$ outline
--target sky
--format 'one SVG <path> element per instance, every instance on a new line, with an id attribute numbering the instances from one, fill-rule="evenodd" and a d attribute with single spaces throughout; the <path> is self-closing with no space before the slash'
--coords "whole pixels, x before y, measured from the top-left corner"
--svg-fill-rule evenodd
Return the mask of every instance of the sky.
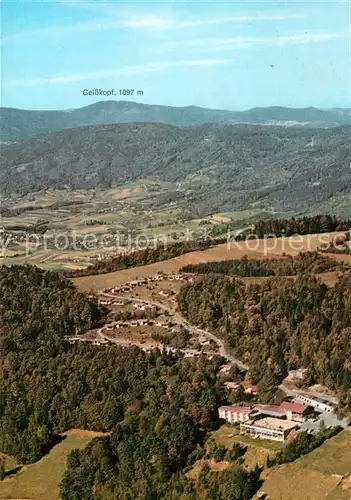
<path id="1" fill-rule="evenodd" d="M 152 2 L 143 1 L 57 0 L 1 0 L 1 106 L 28 109 L 72 109 L 103 100 L 130 100 L 152 104 L 180 106 L 196 105 L 211 108 L 241 110 L 258 106 L 321 107 L 349 107 L 351 94 L 350 45 L 350 2 L 334 0 L 306 1 L 302 0 L 258 1 L 243 0 L 219 1 L 175 0 Z M 94 89 L 113 92 L 112 97 L 101 95 L 83 95 Z M 123 96 L 124 89 L 134 89 L 133 96 Z"/>

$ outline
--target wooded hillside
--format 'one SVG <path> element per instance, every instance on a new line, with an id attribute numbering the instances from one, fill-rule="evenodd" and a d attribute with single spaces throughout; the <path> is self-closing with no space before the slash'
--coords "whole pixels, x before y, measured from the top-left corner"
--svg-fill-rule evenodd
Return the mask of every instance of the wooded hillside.
<path id="1" fill-rule="evenodd" d="M 225 276 L 209 275 L 196 283 L 186 285 L 182 290 L 179 297 L 179 308 L 191 323 L 208 328 L 224 339 L 235 355 L 249 364 L 252 377 L 255 382 L 264 381 L 276 388 L 285 377 L 289 369 L 304 367 L 308 368 L 307 384 L 320 383 L 339 391 L 342 402 L 351 408 L 351 274 L 346 274 L 340 278 L 335 287 L 329 289 L 312 275 L 300 274 L 295 281 L 277 277 L 269 280 L 263 284 L 251 285 L 247 287 L 239 280 L 233 280 Z"/>

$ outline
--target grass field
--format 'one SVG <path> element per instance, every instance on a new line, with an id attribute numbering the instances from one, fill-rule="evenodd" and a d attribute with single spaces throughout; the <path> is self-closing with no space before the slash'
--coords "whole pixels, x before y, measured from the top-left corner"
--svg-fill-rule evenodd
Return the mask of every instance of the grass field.
<path id="1" fill-rule="evenodd" d="M 65 439 L 53 448 L 48 455 L 44 457 L 39 461 L 31 465 L 25 466 L 13 476 L 7 478 L 0 482 L 0 499 L 5 500 L 11 499 L 16 500 L 24 499 L 29 500 L 59 500 L 59 485 L 62 475 L 66 468 L 66 463 L 67 457 L 72 450 L 76 448 L 83 448 L 95 437 L 101 435 L 101 433 L 79 430 L 71 430 L 64 434 Z"/>
<path id="2" fill-rule="evenodd" d="M 223 212 L 212 215 L 211 219 L 215 221 L 224 223 L 237 220 L 242 220 L 249 219 L 253 217 L 257 217 L 257 219 L 263 218 L 261 217 L 269 212 L 267 210 L 257 209 L 248 209 L 246 210 L 237 211 L 229 212 Z M 273 211 L 271 216 L 277 215 Z"/>
<path id="3" fill-rule="evenodd" d="M 267 458 L 275 456 L 276 451 L 282 447 L 281 443 L 265 440 L 254 440 L 244 436 L 240 435 L 238 429 L 227 425 L 222 425 L 217 431 L 213 432 L 211 437 L 215 440 L 218 445 L 222 445 L 229 449 L 236 443 L 238 443 L 247 446 L 247 450 L 244 456 L 244 465 L 249 468 L 253 468 L 256 464 L 263 466 L 266 462 Z"/>
<path id="4" fill-rule="evenodd" d="M 351 430 L 347 430 L 328 440 L 323 445 L 297 461 L 298 466 L 304 468 L 312 468 L 321 472 L 329 474 L 337 474 L 344 475 L 351 472 Z"/>
<path id="5" fill-rule="evenodd" d="M 218 245 L 206 250 L 187 253 L 178 257 L 148 265 L 101 275 L 78 278 L 74 280 L 77 286 L 83 291 L 98 290 L 117 284 L 121 284 L 133 279 L 146 277 L 155 274 L 159 271 L 170 272 L 178 272 L 180 268 L 188 264 L 197 264 L 203 262 L 217 261 L 235 259 L 239 259 L 246 255 L 250 259 L 263 259 L 284 258 L 284 255 L 296 255 L 301 251 L 316 251 L 321 241 L 332 238 L 336 233 L 327 233 L 323 235 L 312 235 L 280 239 L 271 242 L 271 240 L 257 240 L 253 242 L 248 242 L 248 247 L 244 242 L 240 242 Z M 337 277 L 337 273 L 326 273 L 322 277 L 327 284 L 332 286 L 335 282 Z M 333 259 L 346 262 L 351 264 L 351 256 L 341 255 L 335 255 L 327 254 Z M 248 278 L 243 281 L 257 283 L 267 278 Z"/>
<path id="6" fill-rule="evenodd" d="M 348 428 L 336 436 L 328 440 L 318 449 L 292 463 L 269 469 L 264 472 L 264 482 L 261 491 L 266 493 L 270 500 L 351 500 L 351 477 L 342 478 L 346 474 L 351 473 L 351 432 Z"/>
<path id="7" fill-rule="evenodd" d="M 338 486 L 327 495 L 326 500 L 350 500 L 351 498 L 351 481 L 350 479 L 348 480 L 343 480 L 339 486 Z"/>
<path id="8" fill-rule="evenodd" d="M 325 500 L 341 482 L 339 478 L 313 470 L 303 470 L 292 463 L 283 465 L 268 471 L 263 485 L 260 492 L 265 492 L 270 500 Z"/>
<path id="9" fill-rule="evenodd" d="M 236 442 L 247 446 L 247 450 L 243 456 L 243 467 L 250 469 L 254 468 L 257 464 L 261 466 L 265 465 L 267 458 L 275 455 L 274 445 L 280 443 L 275 443 L 257 440 L 253 443 L 246 442 L 241 439 L 243 436 L 239 435 L 238 429 L 227 425 L 223 425 L 216 431 L 211 434 L 209 441 L 213 440 L 219 445 L 224 446 L 230 450 Z M 223 461 L 217 462 L 212 459 L 208 460 L 197 460 L 194 465 L 187 475 L 190 478 L 195 479 L 200 472 L 204 464 L 207 463 L 213 471 L 221 471 L 226 469 L 231 463 L 227 461 Z"/>
<path id="10" fill-rule="evenodd" d="M 188 478 L 192 479 L 196 479 L 205 464 L 209 465 L 212 471 L 217 472 L 219 472 L 225 470 L 230 464 L 230 462 L 224 461 L 217 462 L 212 459 L 208 460 L 200 460 L 196 461 L 194 465 L 190 471 L 186 474 Z"/>

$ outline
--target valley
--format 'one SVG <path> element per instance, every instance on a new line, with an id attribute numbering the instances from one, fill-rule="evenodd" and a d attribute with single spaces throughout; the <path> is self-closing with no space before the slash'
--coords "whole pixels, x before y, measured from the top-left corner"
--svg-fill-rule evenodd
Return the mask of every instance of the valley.
<path id="1" fill-rule="evenodd" d="M 2 21 L 0 136 L 0 500 L 351 500 L 351 196 L 350 19 L 348 2 L 217 1 L 67 0 L 24 1 L 0 0 Z"/>
<path id="2" fill-rule="evenodd" d="M 3 251 L 0 255 L 0 263 L 7 264 L 15 263 L 20 264 L 27 263 L 46 268 L 78 269 L 87 267 L 97 260 L 111 257 L 140 246 L 142 248 L 147 245 L 153 247 L 165 242 L 169 244 L 179 241 L 193 240 L 212 236 L 213 231 L 226 232 L 225 223 L 229 222 L 238 229 L 255 217 L 266 217 L 269 213 L 257 209 L 245 210 L 222 214 L 212 214 L 203 217 L 195 216 L 191 218 L 182 207 L 172 202 L 160 206 L 153 200 L 168 187 L 148 181 L 138 181 L 118 189 L 74 190 L 50 190 L 8 200 L 6 211 L 1 204 L 0 227 L 4 228 L 6 234 L 3 238 Z"/>
<path id="3" fill-rule="evenodd" d="M 14 199 L 40 191 L 69 189 L 84 190 L 116 189 L 127 194 L 134 183 L 147 181 L 148 197 L 142 202 L 143 210 L 177 208 L 181 210 L 185 220 L 226 212 L 250 210 L 281 214 L 311 214 L 333 205 L 333 213 L 343 216 L 350 194 L 350 127 L 346 125 L 332 129 L 268 127 L 248 125 L 219 125 L 209 124 L 196 127 L 177 127 L 169 125 L 131 123 L 88 127 L 65 130 L 1 148 L 0 179 L 2 187 L 2 212 L 6 212 Z M 145 189 L 138 187 L 141 195 Z"/>

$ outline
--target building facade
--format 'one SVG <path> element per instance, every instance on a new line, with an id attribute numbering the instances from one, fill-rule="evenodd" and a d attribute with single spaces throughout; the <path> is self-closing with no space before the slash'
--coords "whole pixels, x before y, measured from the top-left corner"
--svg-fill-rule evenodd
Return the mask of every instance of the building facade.
<path id="1" fill-rule="evenodd" d="M 299 422 L 301 423 L 305 421 L 309 413 L 311 413 L 312 409 L 311 407 L 301 403 L 296 403 L 287 401 L 283 401 L 280 406 L 281 410 L 285 413 L 287 419 L 291 421 Z"/>
<path id="2" fill-rule="evenodd" d="M 336 409 L 336 404 L 325 398 L 316 396 L 310 394 L 302 393 L 297 393 L 295 397 L 294 402 L 301 403 L 305 404 L 305 405 L 313 407 L 316 411 L 332 413 Z"/>
<path id="3" fill-rule="evenodd" d="M 247 422 L 250 418 L 250 414 L 254 412 L 253 407 L 249 406 L 221 406 L 218 410 L 219 417 L 223 419 L 232 424 L 240 422 Z"/>
<path id="4" fill-rule="evenodd" d="M 266 439 L 275 441 L 284 442 L 292 430 L 297 427 L 297 423 L 289 421 L 271 417 L 267 417 L 256 421 L 250 420 L 244 423 L 240 423 L 240 433 L 248 436 L 254 438 Z"/>

